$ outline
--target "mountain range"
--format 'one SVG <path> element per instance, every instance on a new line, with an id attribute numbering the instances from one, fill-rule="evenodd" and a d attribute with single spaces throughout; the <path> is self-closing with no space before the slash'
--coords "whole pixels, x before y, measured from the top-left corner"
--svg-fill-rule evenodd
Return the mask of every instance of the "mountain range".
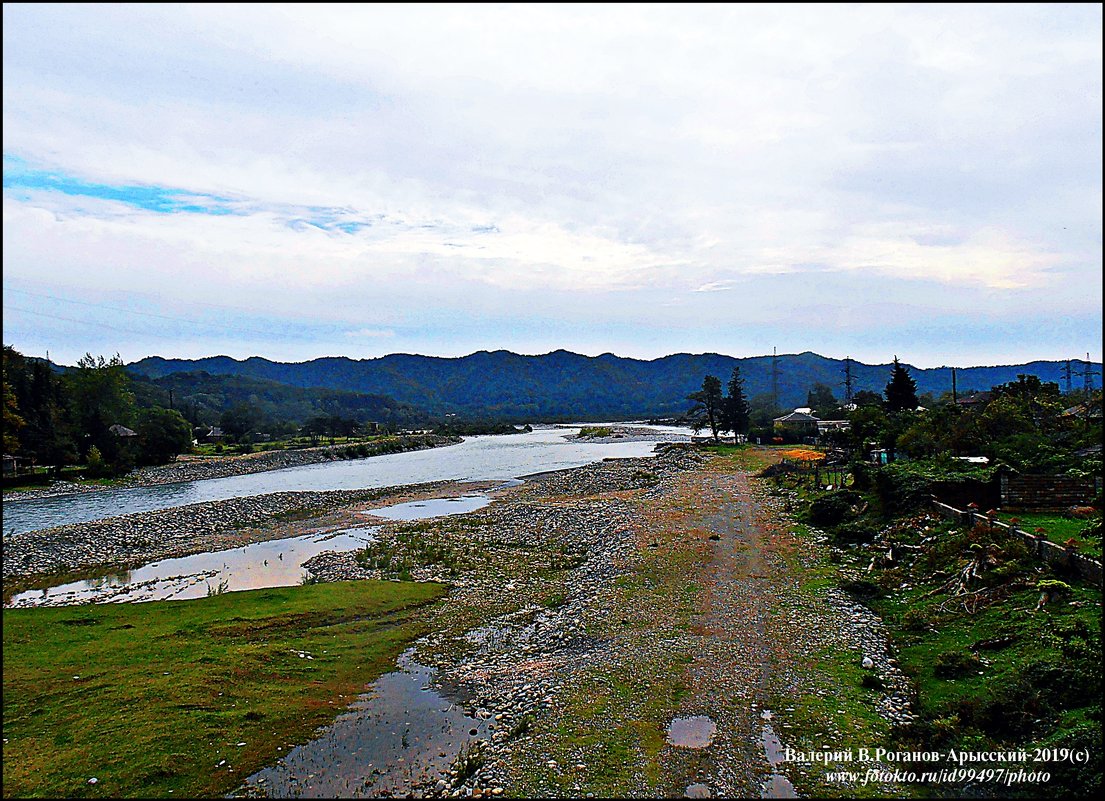
<path id="1" fill-rule="evenodd" d="M 608 354 L 592 357 L 561 350 L 533 357 L 500 350 L 452 358 L 401 354 L 358 360 L 342 357 L 326 357 L 299 363 L 282 363 L 255 356 L 241 361 L 223 355 L 193 360 L 148 357 L 127 366 L 128 371 L 154 380 L 178 373 L 202 371 L 214 376 L 226 375 L 277 382 L 297 387 L 349 391 L 386 397 L 435 415 L 455 414 L 463 418 L 495 418 L 514 421 L 582 419 L 626 419 L 677 416 L 688 410 L 687 395 L 700 388 L 704 375 L 715 375 L 726 383 L 734 367 L 739 366 L 748 398 L 773 392 L 773 359 L 777 364 L 779 404 L 783 409 L 805 405 L 807 392 L 818 382 L 829 386 L 838 398 L 843 397 L 845 361 L 809 353 L 737 358 L 719 354 L 676 354 L 646 361 Z M 956 368 L 958 391 L 982 390 L 1027 374 L 1065 386 L 1064 361 L 1035 361 L 1026 364 Z M 892 364 L 868 364 L 850 361 L 854 390 L 884 391 Z M 918 368 L 906 365 L 920 393 L 940 394 L 952 388 L 952 367 Z M 1100 375 L 1100 363 L 1091 367 Z"/>

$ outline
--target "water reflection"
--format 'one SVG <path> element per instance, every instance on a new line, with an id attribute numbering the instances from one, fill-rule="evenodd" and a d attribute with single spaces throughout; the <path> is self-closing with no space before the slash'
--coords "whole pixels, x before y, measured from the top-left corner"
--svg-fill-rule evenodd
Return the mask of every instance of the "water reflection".
<path id="1" fill-rule="evenodd" d="M 376 517 L 398 521 L 411 521 L 434 517 L 466 513 L 482 508 L 490 503 L 490 498 L 482 494 L 473 494 L 456 497 L 415 501 L 372 509 L 367 514 Z"/>
<path id="2" fill-rule="evenodd" d="M 717 729 L 716 725 L 708 716 L 691 716 L 693 717 L 677 718 L 670 723 L 668 729 L 667 740 L 670 744 L 686 748 L 699 749 L 707 747 L 712 741 Z"/>
<path id="3" fill-rule="evenodd" d="M 337 798 L 404 795 L 411 789 L 444 781 L 455 757 L 467 744 L 488 738 L 495 723 L 483 717 L 470 717 L 442 692 L 430 686 L 435 670 L 413 661 L 413 649 L 399 657 L 398 670 L 382 676 L 354 704 L 317 738 L 292 750 L 277 763 L 246 779 L 249 787 L 275 797 L 321 797 Z"/>
<path id="4" fill-rule="evenodd" d="M 137 602 L 194 598 L 219 593 L 279 586 L 292 586 L 302 582 L 308 574 L 301 564 L 319 553 L 329 550 L 341 551 L 362 548 L 373 539 L 373 526 L 255 543 L 237 548 L 163 560 L 130 571 L 65 584 L 44 590 L 34 590 L 14 595 L 9 606 L 47 605 L 52 606 L 86 603 Z"/>

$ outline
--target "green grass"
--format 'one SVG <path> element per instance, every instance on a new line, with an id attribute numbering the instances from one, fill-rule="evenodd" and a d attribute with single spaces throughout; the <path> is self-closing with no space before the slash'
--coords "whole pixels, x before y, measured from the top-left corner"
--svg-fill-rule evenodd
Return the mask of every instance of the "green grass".
<path id="1" fill-rule="evenodd" d="M 578 435 L 579 438 L 598 438 L 611 436 L 612 432 L 612 427 L 582 427 Z"/>
<path id="2" fill-rule="evenodd" d="M 316 727 L 330 722 L 370 681 L 390 669 L 398 652 L 427 629 L 417 608 L 440 598 L 447 589 L 441 585 L 362 581 L 238 592 L 185 601 L 10 610 L 3 611 L 3 791 L 5 797 L 173 797 L 220 796 L 232 790 L 249 774 L 278 759 L 290 744 L 307 740 Z"/>
<path id="3" fill-rule="evenodd" d="M 1016 526 L 1022 530 L 1033 533 L 1036 528 L 1042 528 L 1048 540 L 1058 544 L 1063 544 L 1073 537 L 1079 552 L 1101 559 L 1102 553 L 1101 542 L 1082 536 L 1082 531 L 1090 521 L 1086 519 L 1076 518 L 1057 513 L 1025 513 L 1002 513 L 997 516 L 998 520 L 1009 523 L 1012 518 L 1017 520 Z"/>

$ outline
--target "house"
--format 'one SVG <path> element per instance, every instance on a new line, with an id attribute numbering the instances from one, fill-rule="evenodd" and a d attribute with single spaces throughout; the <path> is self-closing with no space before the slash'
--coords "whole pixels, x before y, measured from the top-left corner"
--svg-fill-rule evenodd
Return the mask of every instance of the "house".
<path id="1" fill-rule="evenodd" d="M 851 428 L 851 421 L 847 420 L 817 420 L 817 430 L 819 436 L 834 431 L 849 431 Z"/>
<path id="2" fill-rule="evenodd" d="M 198 426 L 194 431 L 198 443 L 221 443 L 225 436 L 223 430 L 217 426 Z"/>
<path id="3" fill-rule="evenodd" d="M 21 471 L 26 469 L 30 465 L 31 460 L 25 457 L 16 456 L 8 454 L 3 454 L 2 458 L 3 464 L 2 472 L 3 476 L 13 476 L 18 475 Z"/>
<path id="4" fill-rule="evenodd" d="M 796 436 L 816 436 L 818 432 L 818 419 L 805 410 L 797 409 L 788 414 L 774 419 L 773 426 L 776 431 L 789 433 Z"/>
<path id="5" fill-rule="evenodd" d="M 958 398 L 956 403 L 959 407 L 968 408 L 972 408 L 984 405 L 991 400 L 992 393 L 988 391 L 974 393 L 965 397 Z"/>

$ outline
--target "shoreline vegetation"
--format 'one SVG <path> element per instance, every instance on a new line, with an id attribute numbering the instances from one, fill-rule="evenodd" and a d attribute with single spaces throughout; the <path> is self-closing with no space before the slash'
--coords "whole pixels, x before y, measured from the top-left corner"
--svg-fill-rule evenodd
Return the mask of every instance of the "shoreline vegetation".
<path id="1" fill-rule="evenodd" d="M 461 436 L 436 434 L 413 434 L 382 437 L 362 443 L 329 445 L 283 450 L 267 450 L 243 454 L 230 454 L 178 461 L 165 465 L 141 468 L 107 484 L 58 481 L 43 489 L 8 489 L 3 492 L 4 502 L 14 502 L 86 492 L 94 492 L 109 488 L 133 488 L 244 475 L 331 461 L 362 458 L 452 445 L 462 441 Z"/>
<path id="2" fill-rule="evenodd" d="M 4 795 L 135 796 L 174 790 L 180 795 L 280 795 L 279 787 L 244 784 L 249 773 L 276 762 L 318 724 L 332 719 L 407 647 L 436 672 L 435 685 L 468 714 L 491 724 L 489 738 L 472 743 L 452 771 L 422 777 L 414 760 L 402 767 L 419 779 L 405 789 L 432 796 L 679 796 L 702 783 L 718 796 L 759 796 L 766 783 L 790 783 L 802 795 L 824 797 L 908 797 L 969 787 L 834 779 L 837 764 L 777 761 L 758 746 L 770 734 L 796 752 L 911 749 L 931 740 L 942 748 L 1083 747 L 1100 727 L 1100 674 L 1083 668 L 1100 655 L 1100 589 L 1057 576 L 989 536 L 918 518 L 883 522 L 870 541 L 849 541 L 856 520 L 808 519 L 821 492 L 804 488 L 794 473 L 766 470 L 783 458 L 780 448 L 668 443 L 651 458 L 621 459 L 531 476 L 523 485 L 498 490 L 491 505 L 467 514 L 380 525 L 375 542 L 362 551 L 324 552 L 310 560 L 311 586 L 229 593 L 196 601 L 3 611 L 6 667 L 4 679 Z M 282 518 L 263 509 L 248 526 L 233 530 L 213 517 L 204 547 L 223 536 L 227 546 L 330 529 L 384 498 L 319 492 L 328 503 Z M 996 556 L 985 568 L 999 589 L 979 616 L 969 614 L 947 581 L 980 553 Z M 1055 765 L 1053 783 L 982 788 L 1000 795 L 1075 792 L 1100 778 L 1100 762 L 1071 771 Z M 673 720 L 704 715 L 718 726 L 705 749 L 674 747 L 665 735 Z M 116 671 L 114 650 L 79 646 L 100 632 L 106 647 L 123 635 L 146 655 L 141 678 Z M 373 655 L 343 679 L 318 674 L 321 650 Z M 1005 707 L 1035 715 L 1003 733 L 985 698 L 1018 693 Z M 451 495 L 466 487 L 444 483 L 403 488 L 387 502 Z M 207 662 L 180 667 L 156 630 L 186 636 L 181 654 L 205 652 Z M 177 671 L 203 688 L 185 697 L 156 687 Z M 227 728 L 219 738 L 191 736 L 192 715 Z M 75 648 L 88 655 L 79 667 L 43 656 Z M 125 756 L 138 744 L 143 750 L 128 770 Z M 95 705 L 75 703 L 91 685 Z M 6 543 L 4 590 L 9 597 L 9 551 Z M 894 763 L 867 763 L 863 767 L 893 772 Z M 330 614 L 348 622 L 317 629 Z M 288 622 L 309 607 L 303 629 Z M 244 651 L 231 656 L 229 634 Z M 260 693 L 278 675 L 281 688 Z M 178 608 L 194 625 L 175 622 Z"/>

